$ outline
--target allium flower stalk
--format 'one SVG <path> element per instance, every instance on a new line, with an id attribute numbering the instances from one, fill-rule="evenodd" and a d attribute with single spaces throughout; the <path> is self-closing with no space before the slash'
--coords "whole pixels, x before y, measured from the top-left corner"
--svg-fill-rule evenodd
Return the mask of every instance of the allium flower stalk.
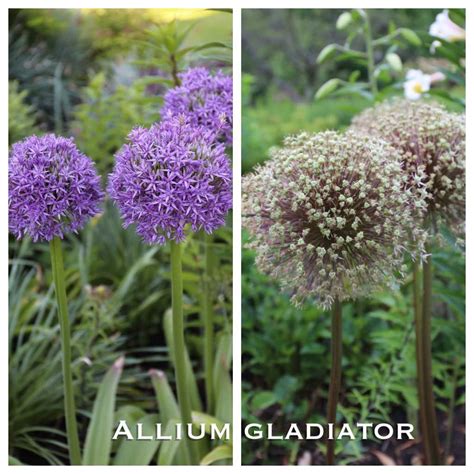
<path id="1" fill-rule="evenodd" d="M 162 120 L 179 115 L 185 115 L 193 126 L 201 126 L 216 134 L 220 140 L 228 146 L 232 145 L 233 103 L 233 94 L 232 77 L 219 70 L 213 75 L 204 67 L 189 69 L 183 73 L 179 74 L 180 85 L 167 91 L 164 97 L 164 104 L 161 110 Z"/>
<path id="2" fill-rule="evenodd" d="M 228 146 L 232 146 L 233 99 L 232 78 L 219 70 L 213 76 L 205 67 L 190 69 L 178 75 L 180 84 L 167 92 L 164 97 L 164 104 L 160 114 L 166 120 L 181 114 L 187 117 L 191 124 L 203 127 L 216 136 L 218 140 Z M 205 373 L 206 396 L 208 412 L 212 412 L 214 401 L 214 384 L 213 380 L 214 354 L 214 336 L 213 293 L 211 287 L 214 269 L 212 263 L 213 259 L 211 250 L 212 236 L 206 235 L 202 239 L 205 250 L 205 265 L 203 278 L 204 284 L 204 292 L 202 309 L 204 326 L 204 350 L 203 354 Z"/>
<path id="3" fill-rule="evenodd" d="M 194 125 L 203 127 L 216 136 L 218 140 L 228 146 L 232 145 L 233 102 L 232 97 L 232 78 L 219 70 L 213 76 L 205 67 L 190 69 L 179 75 L 179 85 L 170 90 L 165 94 L 163 107 L 161 111 L 162 118 L 166 120 L 177 115 L 183 114 Z M 213 236 L 207 235 L 202 238 L 205 249 L 205 265 L 203 278 L 204 284 L 203 308 L 204 336 L 204 350 L 203 354 L 205 373 L 206 399 L 208 411 L 212 412 L 214 402 L 213 385 L 214 350 L 213 345 L 214 337 L 213 294 L 210 283 L 213 277 L 212 253 L 210 248 Z"/>
<path id="4" fill-rule="evenodd" d="M 384 103 L 364 112 L 354 119 L 352 128 L 368 134 L 379 136 L 398 149 L 403 159 L 403 169 L 415 194 L 425 202 L 423 207 L 412 206 L 419 230 L 424 228 L 436 235 L 439 224 L 446 224 L 459 234 L 464 234 L 465 211 L 465 115 L 449 113 L 440 105 L 399 101 Z M 419 289 L 419 264 L 415 261 L 413 269 L 414 309 L 415 320 L 418 387 L 421 431 L 423 435 L 426 464 L 441 464 L 441 459 L 432 379 L 431 358 L 432 270 L 432 264 L 430 252 L 430 241 L 425 244 L 426 255 L 423 262 L 423 295 Z"/>
<path id="5" fill-rule="evenodd" d="M 409 210 L 410 194 L 406 189 L 397 151 L 380 140 L 349 133 L 341 136 L 335 132 L 325 132 L 316 135 L 305 133 L 285 139 L 283 148 L 273 150 L 271 159 L 253 173 L 243 179 L 243 223 L 253 238 L 251 245 L 257 252 L 257 265 L 266 273 L 278 279 L 284 288 L 290 291 L 294 302 L 300 302 L 309 296 L 327 308 L 336 300 L 342 301 L 364 295 L 393 281 L 394 271 L 399 271 L 407 238 L 406 224 L 413 221 Z"/>
<path id="6" fill-rule="evenodd" d="M 465 218 L 465 115 L 447 112 L 443 106 L 432 103 L 398 100 L 383 103 L 365 111 L 355 117 L 351 129 L 380 137 L 399 150 L 402 158 L 402 164 L 410 186 L 425 203 L 420 218 L 430 224 L 429 229 L 435 232 L 441 222 L 446 224 L 459 234 L 463 234 Z"/>
<path id="7" fill-rule="evenodd" d="M 60 324 L 64 389 L 65 418 L 71 465 L 81 464 L 81 458 L 76 418 L 71 365 L 71 353 L 70 332 L 61 240 L 67 233 L 76 232 L 84 226 L 88 219 L 99 212 L 103 193 L 100 188 L 100 179 L 96 172 L 92 161 L 78 150 L 73 140 L 49 134 L 41 137 L 32 136 L 12 146 L 9 161 L 9 229 L 19 239 L 29 235 L 35 241 L 50 241 L 50 247 L 53 278 L 57 300 L 58 314 Z"/>
<path id="8" fill-rule="evenodd" d="M 194 232 L 202 230 L 209 234 L 224 224 L 225 217 L 232 204 L 231 164 L 225 153 L 225 144 L 216 142 L 216 132 L 195 124 L 186 115 L 170 116 L 166 120 L 147 129 L 136 128 L 128 136 L 129 141 L 116 155 L 116 164 L 109 180 L 109 194 L 120 210 L 125 225 L 136 224 L 137 233 L 148 243 L 163 245 L 169 241 L 171 253 L 171 274 L 174 347 L 175 355 L 174 359 L 178 397 L 182 423 L 191 424 L 191 407 L 186 382 L 185 347 L 182 302 L 182 251 L 180 243 L 185 239 L 188 227 Z M 185 441 L 191 464 L 198 464 L 198 454 L 194 443 L 186 436 Z"/>

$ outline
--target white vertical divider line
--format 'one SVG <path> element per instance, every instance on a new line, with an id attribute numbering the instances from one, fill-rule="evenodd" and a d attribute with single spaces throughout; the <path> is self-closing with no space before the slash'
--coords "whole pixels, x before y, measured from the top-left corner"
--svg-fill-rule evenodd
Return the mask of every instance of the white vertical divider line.
<path id="1" fill-rule="evenodd" d="M 236 6 L 233 10 L 233 466 L 241 466 L 241 157 L 241 27 L 241 8 Z"/>
<path id="2" fill-rule="evenodd" d="M 4 107 L 0 120 L 1 132 L 0 132 L 2 155 L 0 175 L 0 196 L 1 210 L 0 239 L 1 247 L 0 256 L 1 274 L 0 278 L 1 284 L 1 311 L 2 317 L 1 332 L 1 370 L 0 381 L 2 388 L 0 410 L 2 425 L 0 432 L 0 463 L 4 466 L 8 466 L 8 426 L 7 419 L 9 398 L 8 393 L 9 376 L 8 365 L 9 356 L 8 329 L 9 325 L 8 290 L 8 252 L 9 248 L 8 243 L 9 236 L 8 229 L 8 214 L 7 210 L 8 196 L 8 163 L 7 159 L 8 141 L 8 109 Z M 8 46 L 7 35 L 2 33 L 0 55 L 4 73 L 2 74 L 0 95 L 3 104 L 8 104 L 8 74 Z M 8 12 L 4 4 L 0 24 L 3 32 L 8 31 Z"/>

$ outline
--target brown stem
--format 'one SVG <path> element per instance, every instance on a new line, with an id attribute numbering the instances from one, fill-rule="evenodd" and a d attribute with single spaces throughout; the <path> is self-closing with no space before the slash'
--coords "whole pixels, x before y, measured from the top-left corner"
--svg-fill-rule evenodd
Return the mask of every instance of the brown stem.
<path id="1" fill-rule="evenodd" d="M 423 263 L 423 298 L 421 312 L 417 310 L 417 304 L 415 304 L 416 332 L 416 346 L 418 378 L 418 388 L 420 404 L 420 419 L 422 424 L 423 436 L 423 441 L 425 453 L 425 464 L 432 465 L 437 465 L 442 464 L 441 453 L 438 436 L 438 428 L 437 424 L 433 388 L 433 377 L 431 369 L 431 324 L 432 300 L 433 272 L 429 244 L 425 247 L 428 255 Z"/>
<path id="2" fill-rule="evenodd" d="M 176 87 L 180 86 L 181 82 L 178 75 L 178 66 L 176 58 L 174 54 L 171 54 L 170 57 L 172 68 L 171 74 L 173 79 L 174 85 Z"/>
<path id="3" fill-rule="evenodd" d="M 338 400 L 339 396 L 341 380 L 342 350 L 342 307 L 340 302 L 336 298 L 332 308 L 331 331 L 331 375 L 328 399 L 328 407 L 327 416 L 328 428 L 330 424 L 335 425 Z M 333 465 L 335 460 L 334 443 L 334 439 L 329 439 L 328 435 L 327 442 L 326 458 L 328 465 Z"/>
<path id="4" fill-rule="evenodd" d="M 424 391 L 423 377 L 422 379 L 423 370 L 422 345 L 418 342 L 422 340 L 422 314 L 421 299 L 419 265 L 417 261 L 413 265 L 413 301 L 415 325 L 416 351 L 417 382 L 419 406 L 419 433 L 422 436 L 424 457 L 426 461 L 430 456 L 430 452 L 428 448 L 427 429 L 425 414 L 424 405 L 425 396 Z"/>
<path id="5" fill-rule="evenodd" d="M 422 382 L 424 386 L 424 407 L 426 423 L 426 432 L 423 436 L 427 437 L 427 443 L 430 453 L 429 464 L 436 465 L 442 464 L 441 454 L 439 441 L 433 388 L 432 372 L 431 335 L 432 295 L 432 262 L 431 255 L 428 255 L 426 259 L 423 263 L 423 302 L 422 313 L 420 350 L 423 365 L 422 374 Z M 426 251 L 430 252 L 428 245 Z"/>

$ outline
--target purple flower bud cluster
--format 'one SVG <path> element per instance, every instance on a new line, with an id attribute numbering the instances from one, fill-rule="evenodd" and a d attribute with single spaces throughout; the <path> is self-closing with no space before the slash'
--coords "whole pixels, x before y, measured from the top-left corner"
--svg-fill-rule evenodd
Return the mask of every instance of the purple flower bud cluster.
<path id="1" fill-rule="evenodd" d="M 125 226 L 136 224 L 138 233 L 147 243 L 164 245 L 169 238 L 178 242 L 185 238 L 186 226 L 190 226 L 193 231 L 204 229 L 208 234 L 224 224 L 226 215 L 232 204 L 232 173 L 229 159 L 225 153 L 225 144 L 216 143 L 214 132 L 191 123 L 188 117 L 178 116 L 153 125 L 148 129 L 137 127 L 128 135 L 128 142 L 116 155 L 115 167 L 109 178 L 108 192 L 120 210 Z"/>
<path id="2" fill-rule="evenodd" d="M 49 241 L 57 236 L 61 238 L 69 232 L 76 232 L 84 226 L 89 218 L 100 212 L 100 203 L 103 197 L 100 185 L 100 179 L 90 158 L 80 152 L 72 139 L 65 138 L 49 134 L 41 137 L 31 136 L 13 145 L 10 153 L 8 174 L 9 178 L 9 231 L 19 239 L 28 235 L 35 241 L 44 240 Z"/>
<path id="3" fill-rule="evenodd" d="M 191 125 L 202 126 L 213 132 L 227 145 L 232 145 L 232 123 L 233 98 L 232 78 L 219 70 L 213 75 L 205 68 L 200 68 L 192 68 L 179 75 L 181 85 L 170 90 L 165 94 L 163 107 L 161 111 L 162 119 L 166 119 L 171 116 L 184 115 L 189 118 Z"/>

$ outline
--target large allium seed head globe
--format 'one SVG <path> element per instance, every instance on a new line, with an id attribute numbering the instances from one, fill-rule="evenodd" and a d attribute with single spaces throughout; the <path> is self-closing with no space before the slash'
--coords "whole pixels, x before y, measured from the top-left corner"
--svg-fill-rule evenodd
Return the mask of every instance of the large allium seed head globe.
<path id="1" fill-rule="evenodd" d="M 465 119 L 464 115 L 449 112 L 442 106 L 431 103 L 397 100 L 383 103 L 363 112 L 353 120 L 352 129 L 381 137 L 399 150 L 402 157 L 402 166 L 408 178 L 408 182 L 411 187 L 425 203 L 421 217 L 417 211 L 420 222 L 428 219 L 432 229 L 436 229 L 436 224 L 443 222 L 449 225 L 455 232 L 463 233 L 465 218 Z"/>
<path id="2" fill-rule="evenodd" d="M 96 171 L 92 160 L 80 152 L 72 139 L 49 134 L 40 137 L 31 136 L 13 145 L 10 152 L 8 173 L 9 185 L 9 231 L 19 239 L 28 235 L 35 241 L 50 241 L 56 236 L 62 238 L 69 232 L 76 232 L 84 226 L 89 218 L 99 213 L 103 193 L 100 187 L 100 179 Z"/>
<path id="3" fill-rule="evenodd" d="M 127 142 L 116 155 L 116 163 L 109 179 L 108 192 L 120 210 L 125 226 L 136 224 L 137 232 L 147 243 L 164 245 L 168 238 L 178 242 L 185 238 L 185 232 L 188 225 L 195 231 L 202 229 L 209 233 L 224 224 L 226 215 L 232 205 L 232 175 L 230 162 L 225 153 L 225 145 L 215 142 L 215 134 L 201 127 L 194 127 L 182 115 L 154 125 L 147 129 L 138 127 L 129 134 Z"/>
<path id="4" fill-rule="evenodd" d="M 282 148 L 273 150 L 271 159 L 243 179 L 243 223 L 251 235 L 251 247 L 257 251 L 256 262 L 260 269 L 280 281 L 283 288 L 291 292 L 293 302 L 298 303 L 309 297 L 314 298 L 327 308 L 336 298 L 340 301 L 366 295 L 371 291 L 395 282 L 394 273 L 401 270 L 406 233 L 406 224 L 413 221 L 408 206 L 409 192 L 404 190 L 404 177 L 398 159 L 397 152 L 383 141 L 352 133 L 341 135 L 334 131 L 315 134 L 304 133 L 286 139 Z"/>
<path id="5" fill-rule="evenodd" d="M 188 69 L 185 73 L 178 74 L 182 85 L 168 90 L 164 98 L 164 102 L 161 113 L 163 119 L 181 114 L 187 116 L 191 124 L 200 125 L 212 131 L 223 141 L 228 145 L 232 145 L 232 125 L 233 121 L 232 112 L 233 108 L 232 91 L 232 77 L 224 74 L 220 69 L 213 75 L 204 67 Z"/>

